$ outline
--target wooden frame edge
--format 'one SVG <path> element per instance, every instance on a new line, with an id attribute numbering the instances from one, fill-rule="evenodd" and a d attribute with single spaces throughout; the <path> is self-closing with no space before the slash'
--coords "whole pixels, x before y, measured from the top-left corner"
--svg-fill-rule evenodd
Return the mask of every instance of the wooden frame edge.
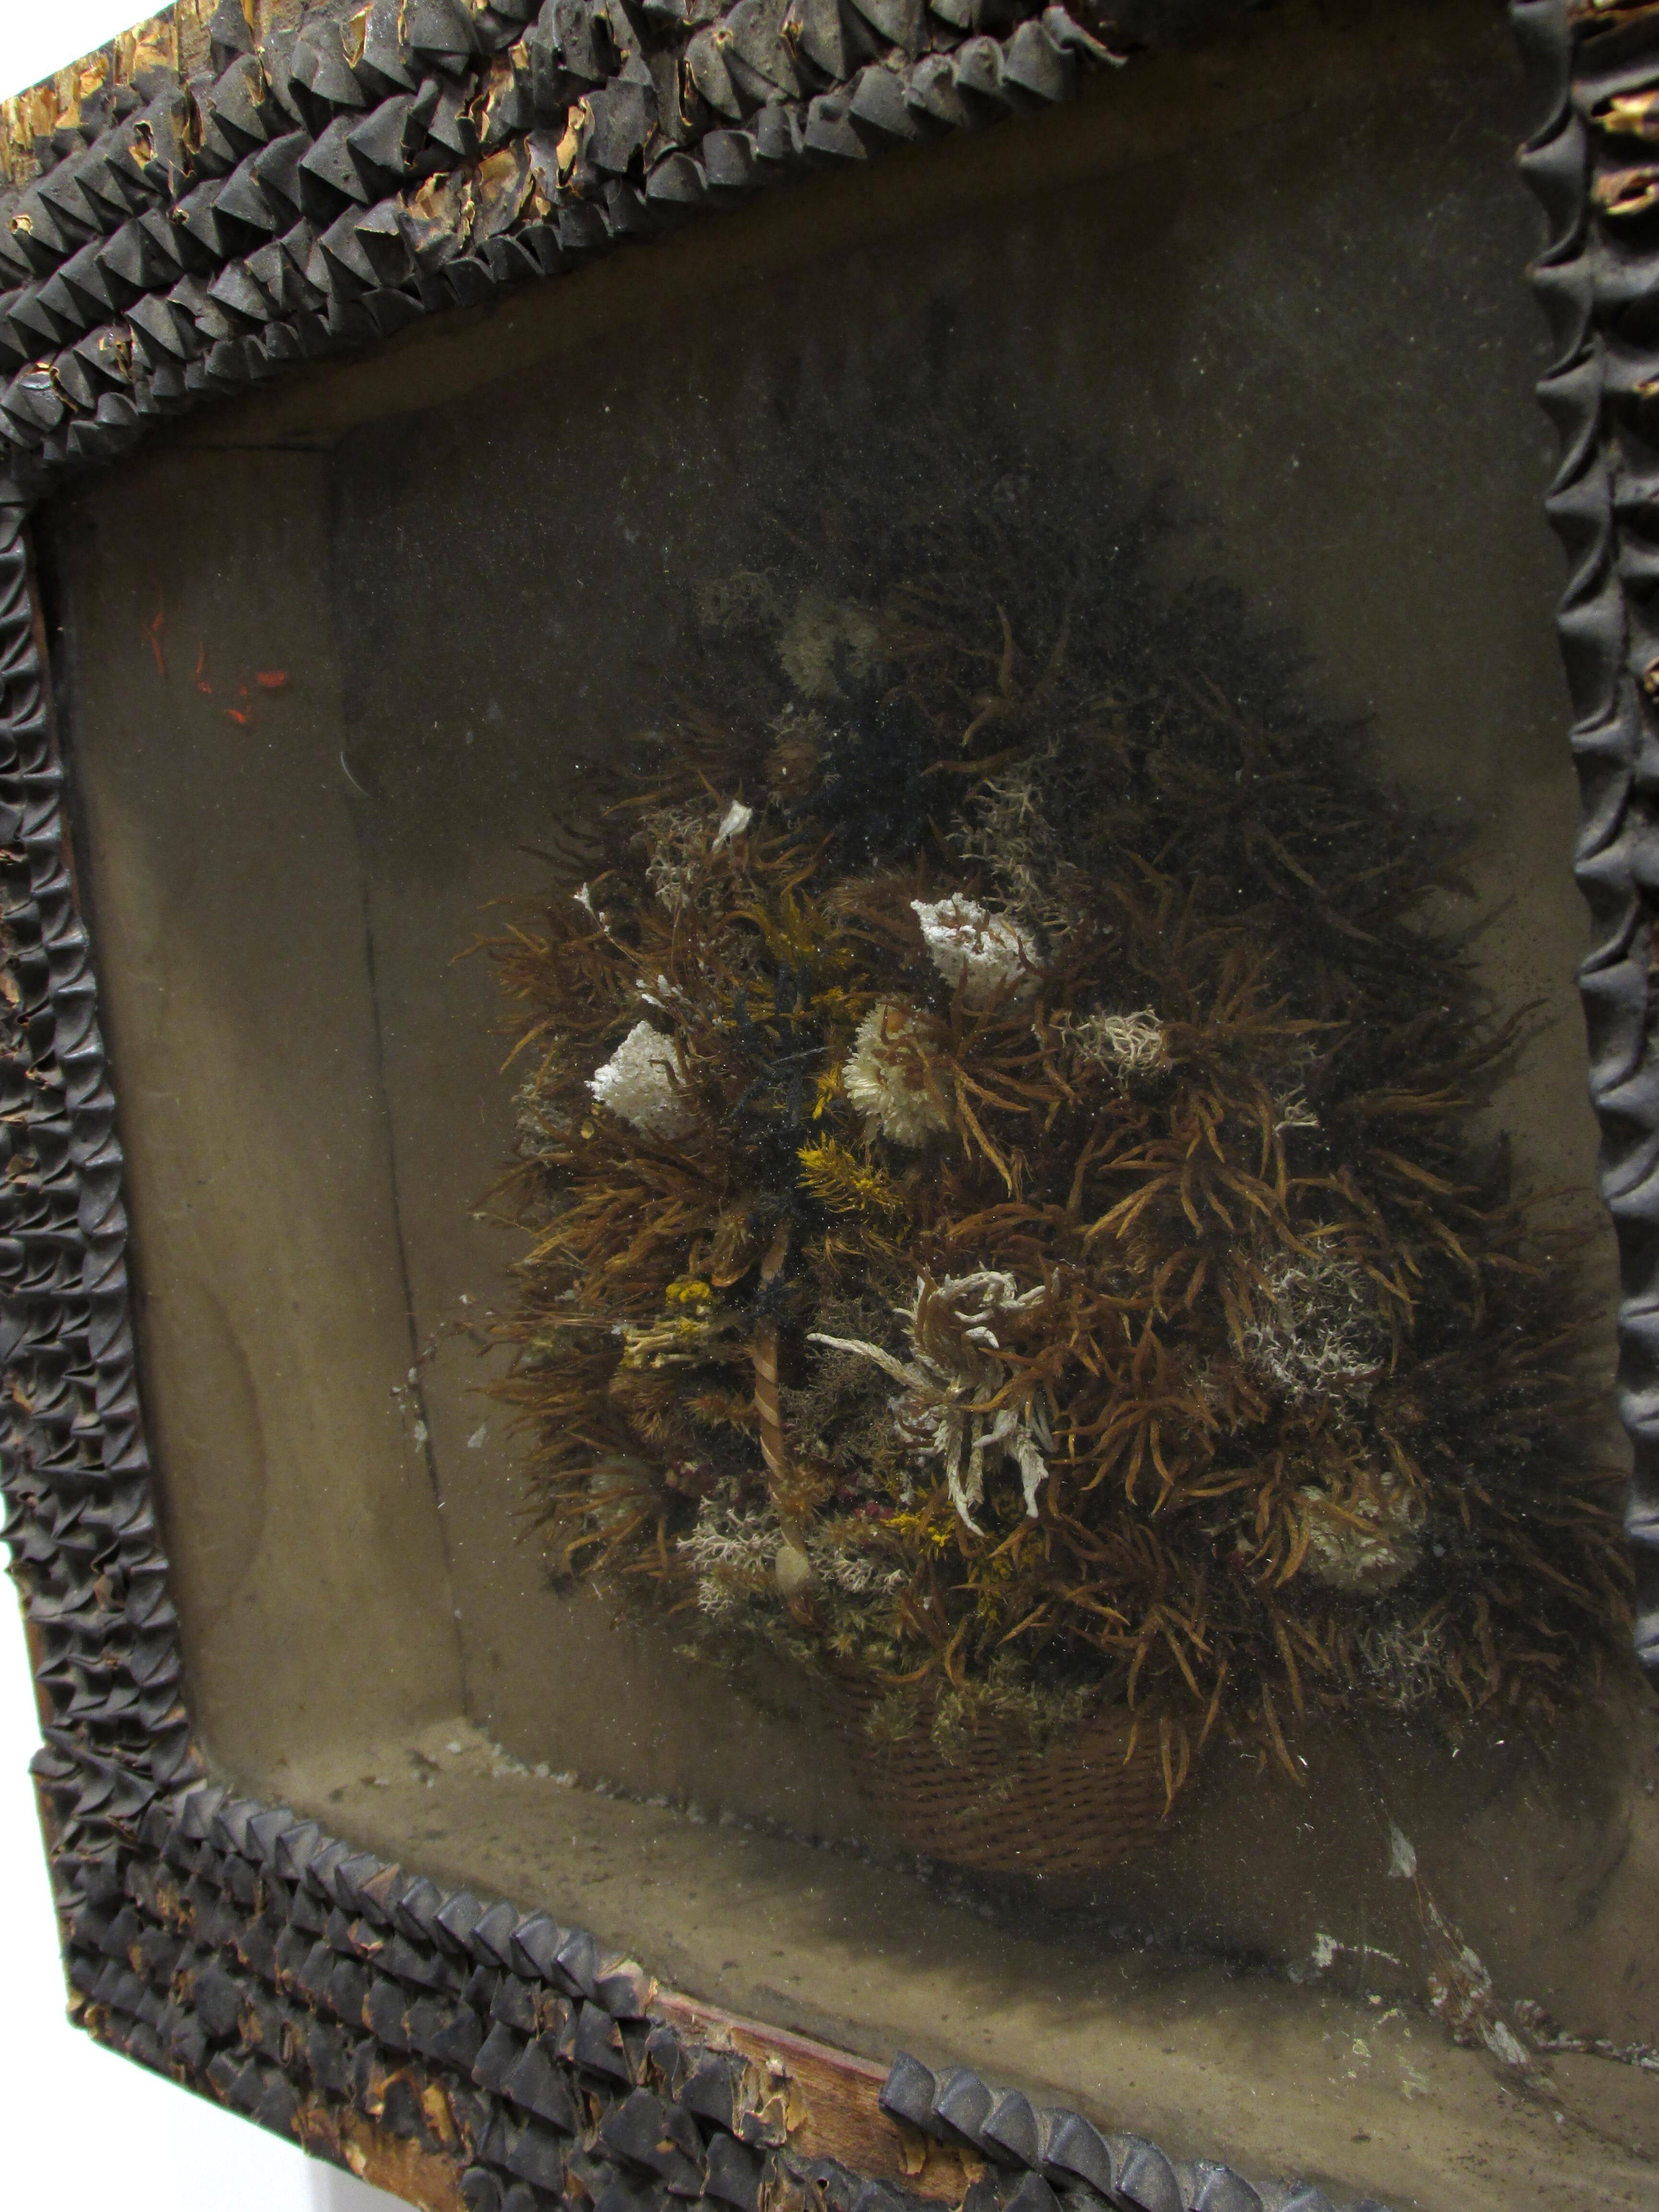
<path id="1" fill-rule="evenodd" d="M 1123 58 L 1061 8 L 1018 5 L 1004 37 L 951 35 L 796 93 L 707 113 L 636 176 L 599 159 L 606 77 L 548 117 L 543 86 L 495 34 L 529 11 L 435 0 L 365 8 L 356 63 L 331 21 L 257 51 L 241 2 L 188 7 L 215 70 L 210 86 L 165 82 L 175 62 L 145 63 L 158 88 L 9 197 L 12 215 L 38 204 L 65 250 L 0 304 L 0 346 L 42 323 L 65 342 L 16 366 L 0 398 L 0 822 L 9 987 L 0 1010 L 0 1108 L 15 1168 L 0 1208 L 6 1402 L 0 1426 L 6 1522 L 44 1705 L 46 1747 L 35 1762 L 76 2017 L 100 2039 L 434 2212 L 524 2212 L 590 2197 L 599 2212 L 671 2212 L 673 2198 L 738 2212 L 892 2212 L 921 2203 L 1011 2212 L 1330 2212 L 1322 2191 L 1300 2183 L 1263 2191 L 1217 2163 L 1175 2164 L 1157 2147 L 900 2055 L 890 2070 L 659 1989 L 640 1966 L 550 1920 L 407 1875 L 281 1808 L 234 1802 L 205 1780 L 191 1741 L 145 1450 L 128 1304 L 121 1165 L 88 939 L 76 907 L 42 635 L 28 568 L 27 509 L 76 470 L 112 459 L 169 414 L 563 268 L 791 176 L 1070 95 L 1080 72 Z M 1605 335 L 1644 276 L 1638 194 L 1596 107 L 1659 52 L 1659 6 L 1516 0 L 1511 10 L 1547 116 L 1522 161 L 1553 225 L 1534 280 L 1562 347 L 1542 395 L 1565 439 L 1551 511 L 1574 562 L 1561 620 L 1586 803 L 1579 866 L 1600 934 L 1583 975 L 1608 1197 L 1626 1257 L 1621 1409 L 1638 1445 L 1630 1522 L 1640 1565 L 1644 1663 L 1659 1667 L 1659 1254 L 1650 1226 L 1659 1108 L 1646 1042 L 1651 812 L 1641 773 L 1659 681 L 1641 538 L 1615 519 L 1659 488 L 1631 474 L 1619 429 L 1653 398 Z M 315 210 L 259 246 L 216 208 L 238 178 L 264 195 L 261 161 Z M 158 209 L 199 259 L 163 285 L 138 234 Z M 1237 13 L 1234 0 L 1200 0 L 1182 27 Z M 682 87 L 701 24 L 673 47 Z M 1136 10 L 1152 35 L 1160 0 Z"/>

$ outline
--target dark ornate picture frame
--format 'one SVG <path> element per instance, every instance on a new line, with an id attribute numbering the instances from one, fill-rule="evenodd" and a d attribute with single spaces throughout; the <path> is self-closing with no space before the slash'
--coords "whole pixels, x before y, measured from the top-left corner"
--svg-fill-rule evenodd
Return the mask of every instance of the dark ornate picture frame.
<path id="1" fill-rule="evenodd" d="M 840 0 L 647 0 L 647 52 L 622 68 L 603 0 L 380 0 L 367 9 L 261 7 L 262 45 L 240 0 L 179 5 L 5 109 L 10 231 L 28 275 L 0 301 L 0 731 L 6 970 L 0 1042 L 7 1175 L 0 1237 L 6 1380 L 0 1473 L 46 1740 L 34 1765 L 76 2017 L 97 2039 L 434 2211 L 518 2212 L 587 2197 L 604 2212 L 660 2212 L 667 2197 L 767 2212 L 944 2201 L 990 2212 L 1114 2205 L 1140 2212 L 1318 2212 L 1328 2199 L 1310 2185 L 1262 2191 L 1221 2165 L 1174 2165 L 1155 2146 L 900 2056 L 889 2071 L 679 1998 L 585 1935 L 361 1854 L 283 1807 L 229 1801 L 194 1752 L 135 1373 L 120 1155 L 88 934 L 79 912 L 45 633 L 30 566 L 29 510 L 74 472 L 112 459 L 179 410 L 584 261 L 789 178 L 1067 99 L 1083 75 L 1219 24 L 1249 0 L 1128 0 L 1103 10 L 1019 0 L 857 0 L 860 46 Z M 1622 1251 L 1620 1409 L 1637 1454 L 1630 1504 L 1643 1665 L 1659 1674 L 1659 1095 L 1649 1041 L 1659 775 L 1659 469 L 1653 454 L 1659 206 L 1659 0 L 1516 0 L 1511 10 L 1542 118 L 1521 163 L 1549 219 L 1534 280 L 1558 349 L 1540 394 L 1563 441 L 1549 510 L 1571 562 L 1560 622 L 1584 802 L 1577 866 L 1596 931 L 1582 975 L 1607 1198 Z"/>

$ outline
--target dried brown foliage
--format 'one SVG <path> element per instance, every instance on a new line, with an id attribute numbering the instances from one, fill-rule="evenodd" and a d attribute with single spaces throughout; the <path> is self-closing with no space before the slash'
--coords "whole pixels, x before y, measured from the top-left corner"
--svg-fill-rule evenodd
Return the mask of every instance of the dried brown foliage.
<path id="1" fill-rule="evenodd" d="M 1193 645 L 1199 612 L 1080 586 L 1036 611 L 921 562 L 877 599 L 808 603 L 745 656 L 727 605 L 710 667 L 616 776 L 595 873 L 492 945 L 520 1025 L 523 1137 L 510 1191 L 529 1232 L 502 1394 L 523 1419 L 536 1503 L 556 1566 L 693 1617 L 718 1646 L 758 1637 L 883 1694 L 899 1719 L 982 1698 L 1051 1728 L 1097 1699 L 1127 1699 L 1187 1752 L 1221 1723 L 1290 1762 L 1284 1729 L 1304 1709 L 1536 1707 L 1567 1696 L 1623 1623 L 1626 1585 L 1611 1469 L 1595 1463 L 1570 1247 L 1510 1182 L 1505 1151 L 1470 1134 L 1520 1032 L 1484 1008 L 1466 951 L 1425 922 L 1425 900 L 1455 883 L 1455 840 L 1373 779 L 1355 733 L 1312 725 L 1262 685 L 1227 688 Z M 976 968 L 930 954 L 915 908 L 960 897 L 1002 929 Z M 657 1066 L 595 1097 L 594 1076 L 642 1022 L 664 1041 Z"/>

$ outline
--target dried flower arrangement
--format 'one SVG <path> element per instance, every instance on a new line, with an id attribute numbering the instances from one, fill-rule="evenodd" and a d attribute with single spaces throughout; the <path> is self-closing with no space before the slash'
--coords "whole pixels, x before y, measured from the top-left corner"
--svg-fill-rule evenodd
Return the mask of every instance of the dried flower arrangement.
<path id="1" fill-rule="evenodd" d="M 1592 1463 L 1570 1259 L 1472 1124 L 1519 1035 L 1485 1007 L 1466 949 L 1425 917 L 1452 878 L 1457 836 L 1375 777 L 1359 731 L 1323 724 L 1298 706 L 1292 665 L 1224 593 L 1159 584 L 1155 526 L 1127 526 L 1012 475 L 982 495 L 917 495 L 866 529 L 850 495 L 825 551 L 781 541 L 769 564 L 712 585 L 655 728 L 616 765 L 588 879 L 494 943 L 526 1064 L 513 1212 L 532 1231 L 501 1384 L 533 1439 L 532 1495 L 557 1571 L 677 1612 L 717 1652 L 767 1645 L 836 1682 L 878 1741 L 1018 1759 L 1111 1723 L 1121 1763 L 1152 1762 L 1162 1813 L 1212 1730 L 1249 1736 L 1294 1772 L 1288 1718 L 1310 1710 L 1512 1713 L 1561 1701 L 1618 1632 L 1626 1604 L 1611 1470 Z"/>

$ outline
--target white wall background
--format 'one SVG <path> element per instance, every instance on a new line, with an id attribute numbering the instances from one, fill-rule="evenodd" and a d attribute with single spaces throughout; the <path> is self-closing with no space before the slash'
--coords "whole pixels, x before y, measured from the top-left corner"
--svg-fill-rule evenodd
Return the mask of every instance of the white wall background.
<path id="1" fill-rule="evenodd" d="M 0 1588 L 0 1896 L 5 1916 L 6 1951 L 0 1975 L 0 2073 L 9 2118 L 0 2152 L 0 2204 L 74 2208 L 118 2203 L 124 2212 L 393 2212 L 395 2200 L 104 2050 L 68 2026 L 56 1934 L 27 1762 L 40 1743 L 21 1623 L 8 1589 Z M 140 18 L 145 0 L 0 0 L 0 98 L 25 88 Z"/>

